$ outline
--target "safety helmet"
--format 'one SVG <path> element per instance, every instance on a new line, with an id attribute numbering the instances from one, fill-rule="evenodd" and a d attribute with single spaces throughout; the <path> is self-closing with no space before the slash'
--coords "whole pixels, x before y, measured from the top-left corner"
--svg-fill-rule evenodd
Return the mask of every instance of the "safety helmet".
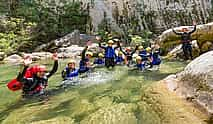
<path id="1" fill-rule="evenodd" d="M 99 52 L 98 57 L 104 57 L 104 56 L 101 52 L 100 54 Z"/>
<path id="2" fill-rule="evenodd" d="M 109 44 L 113 44 L 115 42 L 113 40 L 109 40 L 108 43 Z"/>
<path id="3" fill-rule="evenodd" d="M 139 46 L 138 49 L 141 50 L 145 48 L 143 46 Z"/>
<path id="4" fill-rule="evenodd" d="M 114 39 L 114 41 L 118 42 L 120 40 L 118 39 Z"/>
<path id="5" fill-rule="evenodd" d="M 118 55 L 122 55 L 123 54 L 120 50 L 118 53 Z"/>
<path id="6" fill-rule="evenodd" d="M 150 46 L 149 48 L 148 46 L 146 49 L 147 52 L 150 52 L 151 50 Z"/>
<path id="7" fill-rule="evenodd" d="M 71 60 L 67 63 L 70 64 L 76 64 L 76 61 L 75 60 Z"/>
<path id="8" fill-rule="evenodd" d="M 91 52 L 86 52 L 86 56 L 87 55 L 93 56 L 93 53 Z"/>
<path id="9" fill-rule="evenodd" d="M 130 51 L 131 49 L 131 47 L 127 47 L 126 50 L 126 51 Z"/>
<path id="10" fill-rule="evenodd" d="M 142 60 L 142 59 L 139 55 L 138 57 L 137 55 L 136 60 Z"/>

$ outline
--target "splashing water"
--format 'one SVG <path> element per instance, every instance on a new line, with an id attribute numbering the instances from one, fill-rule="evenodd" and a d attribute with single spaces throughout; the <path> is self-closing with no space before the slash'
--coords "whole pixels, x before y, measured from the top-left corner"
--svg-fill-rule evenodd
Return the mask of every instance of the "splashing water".
<path id="1" fill-rule="evenodd" d="M 79 76 L 80 77 L 73 78 L 69 80 L 64 80 L 66 81 L 61 82 L 60 86 L 65 87 L 70 86 L 68 85 L 72 86 L 79 85 L 83 85 L 87 87 L 88 86 L 101 84 L 114 81 L 119 80 L 119 78 L 115 75 L 121 75 L 122 71 L 120 70 L 113 71 L 101 69 L 97 69 L 99 70 L 93 72 L 89 72 Z"/>

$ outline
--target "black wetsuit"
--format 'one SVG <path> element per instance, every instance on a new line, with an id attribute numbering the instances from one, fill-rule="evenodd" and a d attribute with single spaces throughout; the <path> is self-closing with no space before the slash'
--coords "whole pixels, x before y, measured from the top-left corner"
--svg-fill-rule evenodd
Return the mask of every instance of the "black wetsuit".
<path id="1" fill-rule="evenodd" d="M 188 59 L 188 53 L 190 56 L 192 60 L 193 58 L 192 53 L 191 38 L 191 34 L 195 32 L 196 30 L 196 26 L 194 26 L 194 29 L 192 31 L 188 32 L 176 32 L 174 29 L 173 31 L 176 35 L 180 35 L 181 36 L 182 48 L 184 53 L 185 59 Z"/>
<path id="2" fill-rule="evenodd" d="M 86 54 L 87 48 L 86 48 L 82 51 L 81 55 L 81 59 L 79 65 L 79 73 L 84 73 L 90 70 L 89 69 L 87 66 L 87 62 L 89 62 L 89 60 L 90 59 L 86 58 Z"/>
<path id="3" fill-rule="evenodd" d="M 138 46 L 135 47 L 137 48 L 133 49 L 135 50 L 131 52 L 129 53 L 128 53 L 124 51 L 123 50 L 120 46 L 120 48 L 121 52 L 125 55 L 128 62 L 127 66 L 129 66 L 133 63 L 132 62 L 133 57 L 132 57 L 134 53 L 135 53 L 138 48 Z"/>
<path id="4" fill-rule="evenodd" d="M 102 43 L 99 43 L 99 47 L 105 50 L 105 65 L 107 68 L 112 67 L 116 66 L 115 65 L 115 56 L 116 58 L 115 50 L 120 47 L 120 43 L 118 41 L 117 47 L 114 48 L 109 46 L 105 47 L 100 44 Z"/>
<path id="5" fill-rule="evenodd" d="M 30 93 L 35 94 L 36 92 L 36 88 L 41 85 L 45 87 L 46 87 L 48 82 L 48 78 L 49 78 L 57 71 L 58 67 L 58 61 L 55 61 L 54 64 L 53 69 L 42 78 L 37 77 L 36 73 L 35 76 L 34 74 L 32 78 L 25 78 L 24 76 L 27 70 L 28 66 L 25 66 L 23 71 L 22 72 L 21 74 L 20 72 L 17 78 L 17 81 L 21 82 L 22 84 L 23 82 L 23 89 L 22 87 L 23 93 L 24 94 L 28 94 Z"/>

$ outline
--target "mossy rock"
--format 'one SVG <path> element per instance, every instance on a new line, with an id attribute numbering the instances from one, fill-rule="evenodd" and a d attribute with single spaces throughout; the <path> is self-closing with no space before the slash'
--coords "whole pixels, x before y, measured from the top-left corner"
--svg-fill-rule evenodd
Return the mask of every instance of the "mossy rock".
<path id="1" fill-rule="evenodd" d="M 137 120 L 134 114 L 134 110 L 136 110 L 137 106 L 133 104 L 118 104 L 105 108 L 103 108 L 92 114 L 88 117 L 82 121 L 81 120 L 81 124 L 136 124 L 137 122 Z"/>
<path id="2" fill-rule="evenodd" d="M 74 124 L 74 120 L 68 117 L 57 117 L 52 119 L 46 120 L 44 120 L 36 122 L 32 122 L 31 124 Z"/>

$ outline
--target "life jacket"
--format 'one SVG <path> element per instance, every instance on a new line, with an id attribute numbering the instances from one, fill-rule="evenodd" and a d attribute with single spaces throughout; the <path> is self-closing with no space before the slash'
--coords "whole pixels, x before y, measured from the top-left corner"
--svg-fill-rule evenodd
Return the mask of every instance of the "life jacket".
<path id="1" fill-rule="evenodd" d="M 158 50 L 157 52 L 156 50 L 154 53 L 153 51 L 152 58 L 152 65 L 160 65 L 161 61 L 159 54 Z"/>
<path id="2" fill-rule="evenodd" d="M 97 58 L 96 60 L 95 58 L 94 64 L 96 64 L 101 65 L 105 63 L 103 59 Z"/>
<path id="3" fill-rule="evenodd" d="M 48 78 L 46 76 L 42 78 L 38 78 L 35 74 L 32 78 L 25 78 L 27 79 L 23 81 L 25 82 L 21 82 L 24 84 L 22 90 L 23 88 L 23 92 L 28 94 L 29 93 L 34 93 L 38 92 L 46 87 L 48 83 Z"/>
<path id="4" fill-rule="evenodd" d="M 81 60 L 79 64 L 79 71 L 81 72 L 85 72 L 89 70 L 89 68 L 88 68 L 86 63 L 89 62 L 89 59 L 85 58 L 86 59 Z"/>
<path id="5" fill-rule="evenodd" d="M 142 70 L 146 69 L 145 68 L 145 64 L 143 63 L 139 63 L 141 64 L 136 64 L 137 69 Z"/>
<path id="6" fill-rule="evenodd" d="M 147 53 L 146 50 L 141 50 L 143 51 L 139 51 L 139 56 L 143 57 L 141 58 L 146 57 Z"/>
<path id="7" fill-rule="evenodd" d="M 108 47 L 110 46 L 106 47 L 105 52 L 105 58 L 114 58 L 115 56 L 115 49 L 112 47 Z"/>
<path id="8" fill-rule="evenodd" d="M 124 61 L 123 57 L 121 57 L 117 56 L 116 59 L 116 63 L 120 63 L 124 62 Z"/>
<path id="9" fill-rule="evenodd" d="M 24 85 L 23 84 L 22 82 L 17 81 L 17 79 L 14 79 L 9 82 L 7 84 L 8 89 L 12 91 L 17 91 L 22 89 Z M 27 78 L 32 78 L 34 74 L 35 75 L 37 72 L 37 70 L 38 66 L 36 65 L 27 69 L 25 74 L 24 77 Z"/>
<path id="10" fill-rule="evenodd" d="M 68 79 L 78 76 L 78 70 L 76 69 L 71 70 L 67 67 L 65 68 L 66 72 L 66 79 Z"/>

